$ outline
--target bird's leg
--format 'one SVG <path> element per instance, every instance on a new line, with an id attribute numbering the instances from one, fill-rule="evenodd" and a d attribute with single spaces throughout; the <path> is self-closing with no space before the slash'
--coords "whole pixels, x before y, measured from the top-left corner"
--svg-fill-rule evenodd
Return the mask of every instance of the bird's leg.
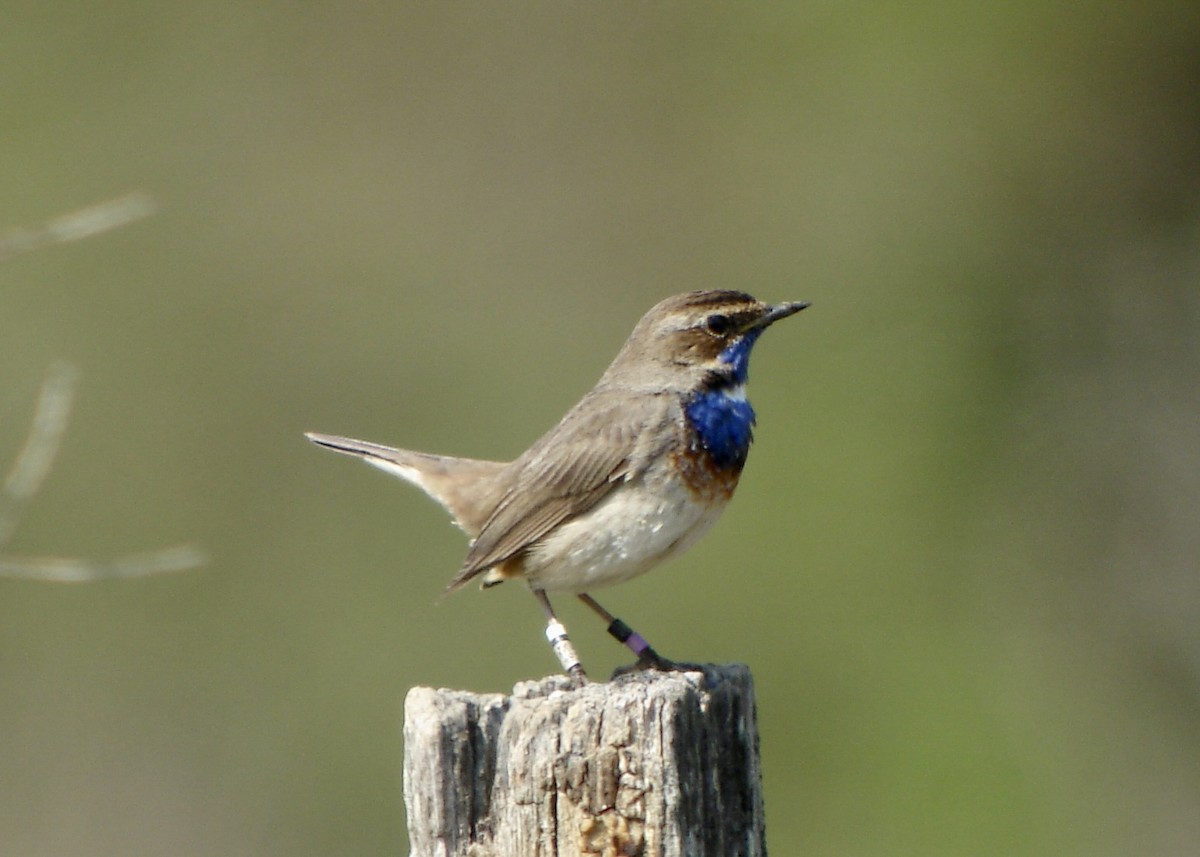
<path id="1" fill-rule="evenodd" d="M 580 600 L 608 622 L 608 633 L 632 651 L 637 657 L 636 663 L 626 667 L 618 668 L 614 673 L 614 677 L 630 672 L 651 669 L 665 671 L 695 668 L 690 664 L 678 664 L 658 654 L 643 637 L 604 608 L 588 594 L 582 593 L 577 596 Z"/>
<path id="2" fill-rule="evenodd" d="M 579 658 L 570 641 L 566 630 L 555 614 L 547 596 L 544 591 L 535 589 L 533 593 L 541 605 L 547 620 L 546 637 L 561 665 L 577 687 L 586 684 L 588 680 Z"/>

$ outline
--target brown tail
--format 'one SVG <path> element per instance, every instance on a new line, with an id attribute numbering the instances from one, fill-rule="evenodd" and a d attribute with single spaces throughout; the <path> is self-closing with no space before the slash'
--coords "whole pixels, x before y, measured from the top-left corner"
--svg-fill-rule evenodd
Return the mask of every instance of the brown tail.
<path id="1" fill-rule="evenodd" d="M 436 500 L 450 513 L 459 527 L 472 537 L 476 536 L 503 494 L 501 474 L 508 465 L 504 463 L 437 455 L 399 449 L 344 437 L 310 432 L 305 435 L 312 442 L 335 451 L 355 456 L 380 469 L 404 479 L 419 487 Z"/>

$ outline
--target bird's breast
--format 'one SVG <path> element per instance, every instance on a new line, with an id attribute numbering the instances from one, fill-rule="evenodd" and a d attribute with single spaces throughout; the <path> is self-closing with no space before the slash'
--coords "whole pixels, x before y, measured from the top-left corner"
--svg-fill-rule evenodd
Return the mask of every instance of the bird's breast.
<path id="1" fill-rule="evenodd" d="M 700 492 L 721 486 L 731 492 L 744 465 L 753 436 L 755 413 L 745 395 L 744 384 L 697 391 L 684 405 L 685 438 L 679 458 L 691 484 Z"/>
<path id="2" fill-rule="evenodd" d="M 671 460 L 664 457 L 636 480 L 619 486 L 589 511 L 560 526 L 529 549 L 522 557 L 520 572 L 534 588 L 550 591 L 584 592 L 631 579 L 685 551 L 709 529 L 723 511 L 728 495 L 708 500 L 697 495 Z"/>

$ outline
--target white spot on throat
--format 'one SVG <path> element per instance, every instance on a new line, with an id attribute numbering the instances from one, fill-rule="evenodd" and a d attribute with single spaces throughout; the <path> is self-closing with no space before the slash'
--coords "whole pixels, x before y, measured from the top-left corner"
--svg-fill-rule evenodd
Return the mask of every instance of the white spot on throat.
<path id="1" fill-rule="evenodd" d="M 741 383 L 722 391 L 725 398 L 734 401 L 747 401 L 745 383 Z"/>

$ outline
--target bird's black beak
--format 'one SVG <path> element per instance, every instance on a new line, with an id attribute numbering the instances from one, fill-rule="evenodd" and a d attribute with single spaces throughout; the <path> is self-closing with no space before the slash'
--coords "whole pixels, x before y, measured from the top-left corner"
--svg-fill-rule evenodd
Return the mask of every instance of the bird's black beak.
<path id="1" fill-rule="evenodd" d="M 810 306 L 810 302 L 785 302 L 770 307 L 751 327 L 761 329 L 779 320 L 792 315 Z"/>

